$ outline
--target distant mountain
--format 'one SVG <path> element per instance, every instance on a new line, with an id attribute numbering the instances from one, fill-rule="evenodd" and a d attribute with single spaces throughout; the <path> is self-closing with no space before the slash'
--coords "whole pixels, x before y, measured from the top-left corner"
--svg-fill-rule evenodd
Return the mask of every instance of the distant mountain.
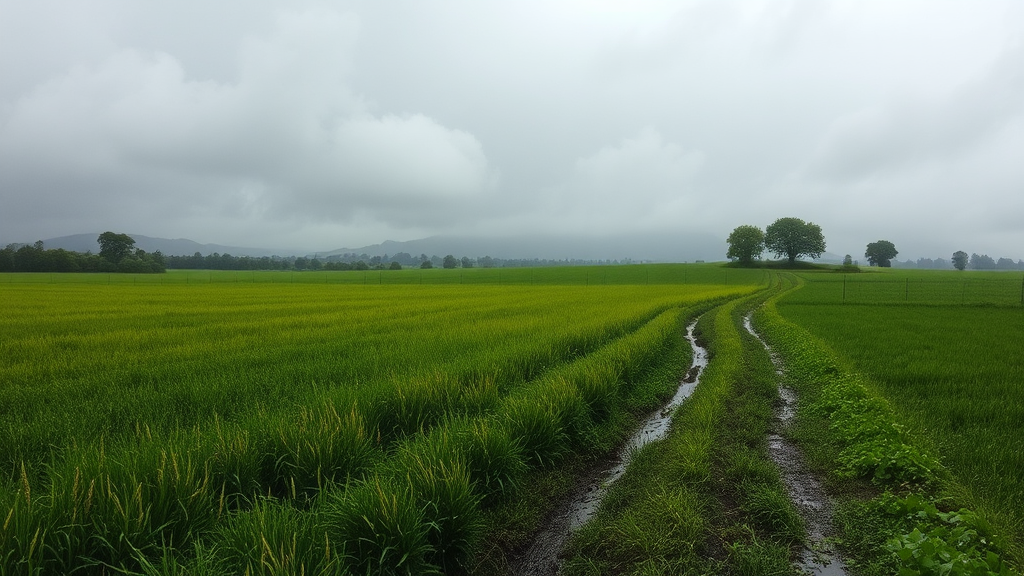
<path id="1" fill-rule="evenodd" d="M 214 244 L 202 244 L 186 239 L 173 239 L 155 238 L 137 234 L 129 234 L 136 242 L 136 247 L 149 252 L 159 251 L 166 255 L 184 256 L 199 252 L 205 256 L 214 253 L 256 257 L 276 255 L 281 256 L 289 256 L 304 255 L 302 251 L 269 249 L 229 246 Z M 99 233 L 92 234 L 80 234 L 43 240 L 45 248 L 50 249 L 62 248 L 66 250 L 99 253 L 99 246 L 97 240 Z"/>
<path id="2" fill-rule="evenodd" d="M 380 256 L 404 252 L 417 256 L 421 254 L 442 256 L 448 254 L 478 258 L 484 256 L 507 259 L 534 259 L 621 260 L 625 259 L 667 262 L 724 261 L 727 247 L 724 240 L 709 234 L 681 233 L 624 234 L 595 238 L 567 236 L 542 236 L 486 237 L 436 236 L 404 242 L 389 241 L 359 248 L 344 248 L 318 253 L 322 256 L 350 253 Z"/>
<path id="3" fill-rule="evenodd" d="M 349 253 L 381 256 L 405 252 L 417 257 L 421 254 L 444 256 L 448 254 L 477 258 L 485 256 L 506 259 L 597 260 L 645 260 L 663 262 L 723 261 L 727 250 L 726 241 L 712 235 L 680 232 L 624 235 L 590 238 L 571 236 L 545 236 L 531 235 L 499 237 L 437 236 L 403 242 L 391 241 L 355 248 L 341 248 L 328 251 L 312 252 L 205 244 L 186 239 L 155 238 L 137 234 L 129 234 L 136 242 L 136 247 L 149 252 L 159 251 L 166 255 L 191 255 L 198 252 L 205 256 L 215 252 L 235 256 L 326 256 Z M 44 240 L 44 246 L 49 249 L 61 248 L 81 252 L 99 252 L 98 233 L 66 236 Z"/>

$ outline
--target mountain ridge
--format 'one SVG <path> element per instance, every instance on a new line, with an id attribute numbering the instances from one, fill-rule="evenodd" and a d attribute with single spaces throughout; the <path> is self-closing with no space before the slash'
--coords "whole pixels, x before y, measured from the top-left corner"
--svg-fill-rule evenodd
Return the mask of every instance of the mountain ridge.
<path id="1" fill-rule="evenodd" d="M 381 256 L 404 252 L 417 256 L 421 254 L 442 256 L 448 254 L 478 258 L 485 256 L 507 259 L 588 260 L 623 260 L 669 262 L 723 261 L 727 246 L 724 240 L 710 234 L 674 232 L 623 235 L 589 238 L 580 236 L 528 235 L 493 237 L 442 235 L 406 241 L 387 240 L 381 243 L 352 248 L 312 251 L 244 247 L 198 242 L 183 238 L 173 239 L 159 238 L 138 234 L 129 234 L 136 242 L 136 247 L 149 252 L 159 251 L 166 255 L 186 256 L 198 252 L 205 255 L 214 253 L 253 257 L 272 256 L 316 256 L 324 258 L 334 255 L 349 254 Z M 99 233 L 70 235 L 43 240 L 45 248 L 61 248 L 78 252 L 99 251 L 97 239 Z"/>

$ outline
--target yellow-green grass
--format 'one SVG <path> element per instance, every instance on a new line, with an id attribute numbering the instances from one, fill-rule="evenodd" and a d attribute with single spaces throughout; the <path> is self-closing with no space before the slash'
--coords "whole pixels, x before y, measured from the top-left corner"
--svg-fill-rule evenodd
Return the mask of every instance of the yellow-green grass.
<path id="1" fill-rule="evenodd" d="M 777 306 L 780 314 L 823 340 L 853 370 L 865 375 L 875 392 L 887 398 L 918 440 L 931 447 L 966 493 L 956 496 L 997 522 L 1019 552 L 1024 541 L 1024 444 L 1020 431 L 1024 416 L 1024 367 L 1019 360 L 1024 350 L 1024 310 L 1003 290 L 1004 298 L 971 293 L 972 282 L 988 286 L 1017 283 L 1018 292 L 1020 278 L 998 273 L 918 273 L 898 272 L 880 275 L 885 282 L 900 281 L 914 286 L 929 286 L 932 295 L 954 295 L 925 299 L 926 304 L 898 304 L 892 300 L 875 304 L 825 303 L 836 286 L 823 283 L 820 275 L 803 274 L 807 286 L 782 299 Z M 966 306 L 956 296 L 966 279 Z M 985 305 L 970 305 L 974 300 Z"/>
<path id="2" fill-rule="evenodd" d="M 514 268 L 422 269 L 347 271 L 248 271 L 170 270 L 163 274 L 49 273 L 0 273 L 0 284 L 129 284 L 133 285 L 202 284 L 350 284 L 354 285 L 425 284 L 553 285 L 609 285 L 704 284 L 727 285 L 753 284 L 766 282 L 768 271 L 760 269 L 743 269 L 724 267 L 718 264 L 637 264 L 633 265 L 534 267 Z"/>
<path id="3" fill-rule="evenodd" d="M 371 382 L 432 378 L 463 380 L 492 379 L 499 388 L 530 378 L 563 359 L 589 351 L 608 338 L 633 329 L 669 306 L 744 290 L 740 288 L 616 287 L 566 288 L 422 286 L 254 285 L 182 286 L 22 285 L 2 286 L 5 306 L 0 313 L 0 384 L 0 433 L 4 440 L 5 468 L 23 459 L 37 462 L 49 446 L 63 446 L 71 440 L 124 434 L 142 423 L 160 431 L 218 419 L 234 420 L 248 413 L 298 405 L 326 389 L 359 387 Z"/>
<path id="4" fill-rule="evenodd" d="M 292 534 L 344 542 L 347 528 L 338 528 L 338 511 L 351 510 L 346 482 L 366 486 L 351 493 L 373 500 L 374 483 L 415 482 L 395 476 L 391 463 L 396 449 L 429 433 L 468 429 L 467 461 L 425 470 L 419 485 L 437 476 L 452 490 L 468 474 L 480 499 L 504 490 L 523 464 L 544 465 L 594 439 L 589 425 L 607 419 L 608 395 L 658 359 L 649 355 L 672 331 L 678 309 L 752 292 L 756 285 L 484 286 L 342 286 L 314 283 L 65 284 L 0 283 L 7 305 L 0 314 L 0 411 L 6 491 L 0 497 L 2 573 L 32 573 L 34 567 L 70 569 L 86 561 L 141 568 L 167 550 L 176 563 L 183 552 L 201 559 L 206 546 L 220 546 L 245 519 L 291 518 L 307 527 Z M 539 406 L 555 426 L 553 445 L 531 448 L 523 427 L 525 406 Z M 445 544 L 428 529 L 424 565 L 447 565 L 449 548 L 463 561 L 471 546 Z M 313 498 L 315 519 L 252 500 L 260 492 L 303 506 Z M 485 449 L 490 441 L 500 450 L 503 435 L 516 454 L 507 463 Z M 341 566 L 311 539 L 304 548 L 326 566 Z M 291 563 L 296 552 L 262 550 L 275 562 Z M 315 497 L 323 489 L 341 499 L 336 507 Z M 606 385 L 594 386 L 587 375 L 611 373 Z M 345 565 L 362 570 L 364 557 L 352 557 Z M 427 519 L 430 526 L 444 525 L 443 518 Z M 633 334 L 651 333 L 628 345 Z"/>

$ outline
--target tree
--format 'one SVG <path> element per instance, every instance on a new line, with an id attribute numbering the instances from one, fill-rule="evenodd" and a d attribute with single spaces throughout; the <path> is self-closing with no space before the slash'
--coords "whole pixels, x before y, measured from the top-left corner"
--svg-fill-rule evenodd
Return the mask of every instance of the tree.
<path id="1" fill-rule="evenodd" d="M 787 217 L 778 219 L 766 228 L 765 235 L 765 247 L 778 256 L 786 256 L 790 264 L 794 264 L 797 257 L 804 256 L 818 258 L 825 249 L 826 245 L 820 226 L 804 221 L 798 218 Z"/>
<path id="2" fill-rule="evenodd" d="M 843 261 L 843 266 L 853 266 L 853 262 L 852 257 L 850 254 L 846 254 Z"/>
<path id="3" fill-rule="evenodd" d="M 970 268 L 977 270 L 990 270 L 996 268 L 996 263 L 989 255 L 980 255 L 972 252 L 969 262 Z"/>
<path id="4" fill-rule="evenodd" d="M 958 270 L 962 271 L 966 268 L 968 261 L 968 255 L 963 251 L 956 251 L 952 256 L 952 263 L 954 267 Z"/>
<path id="5" fill-rule="evenodd" d="M 402 270 L 402 265 L 397 261 L 391 261 L 389 269 L 392 270 Z"/>
<path id="6" fill-rule="evenodd" d="M 885 240 L 879 240 L 879 241 L 867 244 L 865 256 L 868 260 L 869 264 L 873 266 L 884 267 L 891 267 L 891 260 L 897 256 L 898 252 L 893 243 Z"/>
<path id="7" fill-rule="evenodd" d="M 428 259 L 428 260 L 423 261 L 420 266 L 421 269 L 429 269 L 433 268 L 433 266 L 432 262 Z"/>
<path id="8" fill-rule="evenodd" d="M 465 256 L 461 258 L 461 264 L 462 268 L 472 268 L 473 266 L 473 261 L 467 257 L 465 257 Z"/>
<path id="9" fill-rule="evenodd" d="M 108 231 L 99 235 L 97 240 L 100 246 L 100 250 L 99 255 L 110 262 L 116 264 L 133 253 L 135 242 L 133 238 L 126 234 L 119 234 Z"/>
<path id="10" fill-rule="evenodd" d="M 760 258 L 763 252 L 765 243 L 765 236 L 763 231 L 759 227 L 748 225 L 741 225 L 734 229 L 727 239 L 729 246 L 727 257 L 731 259 L 736 259 L 742 264 L 748 265 L 753 263 L 753 261 Z"/>
<path id="11" fill-rule="evenodd" d="M 1000 257 L 996 263 L 996 268 L 1002 270 L 1014 270 L 1018 268 L 1018 265 L 1011 259 L 1003 257 Z"/>
<path id="12" fill-rule="evenodd" d="M 442 265 L 444 269 L 453 269 L 457 267 L 458 261 L 453 255 L 449 254 L 444 257 Z"/>

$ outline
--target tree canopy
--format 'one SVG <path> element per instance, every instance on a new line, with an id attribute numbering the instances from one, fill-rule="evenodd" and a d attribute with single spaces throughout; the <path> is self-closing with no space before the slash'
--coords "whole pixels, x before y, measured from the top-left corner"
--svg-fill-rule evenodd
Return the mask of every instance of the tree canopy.
<path id="1" fill-rule="evenodd" d="M 109 231 L 99 235 L 97 240 L 100 246 L 100 256 L 112 263 L 117 264 L 134 252 L 135 240 L 130 236 L 126 234 L 119 234 Z"/>
<path id="2" fill-rule="evenodd" d="M 825 251 L 826 245 L 820 226 L 802 220 L 798 218 L 789 217 L 778 219 L 766 228 L 765 235 L 765 247 L 778 256 L 786 256 L 792 265 L 799 256 L 808 256 L 812 258 L 817 258 Z"/>
<path id="3" fill-rule="evenodd" d="M 729 246 L 727 257 L 731 259 L 736 259 L 742 264 L 751 264 L 755 260 L 759 259 L 764 250 L 764 233 L 759 227 L 748 225 L 741 225 L 734 229 L 727 239 Z"/>
<path id="4" fill-rule="evenodd" d="M 967 265 L 968 261 L 968 255 L 963 251 L 956 251 L 952 256 L 952 261 L 953 265 L 956 269 L 961 271 L 965 269 Z"/>
<path id="5" fill-rule="evenodd" d="M 885 267 L 891 267 L 891 260 L 897 256 L 898 252 L 892 242 L 884 240 L 881 240 L 867 244 L 865 256 L 870 264 L 874 266 Z"/>

